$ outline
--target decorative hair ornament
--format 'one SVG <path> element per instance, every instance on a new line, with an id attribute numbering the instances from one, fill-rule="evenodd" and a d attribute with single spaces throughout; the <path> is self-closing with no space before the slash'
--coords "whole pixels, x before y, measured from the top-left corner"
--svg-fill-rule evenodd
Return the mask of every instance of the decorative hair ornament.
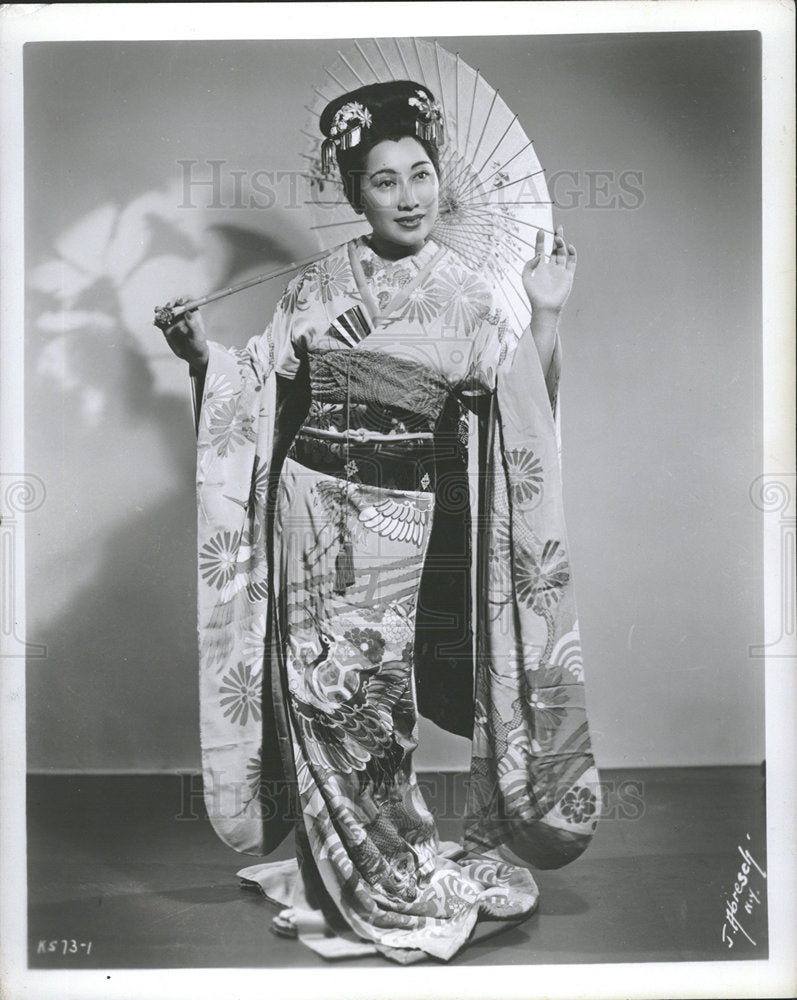
<path id="1" fill-rule="evenodd" d="M 335 147 L 339 147 L 346 150 L 356 146 L 361 142 L 363 128 L 370 128 L 372 124 L 372 116 L 368 109 L 358 102 L 349 102 L 341 107 L 336 113 L 329 131 L 329 137 L 322 143 L 322 169 L 325 174 L 329 174 L 332 166 L 332 154 Z"/>
<path id="2" fill-rule="evenodd" d="M 356 147 L 362 141 L 363 129 L 371 128 L 373 124 L 372 114 L 366 106 L 355 100 L 341 106 L 333 117 L 328 136 L 323 142 L 321 148 L 323 175 L 328 176 L 331 171 L 333 163 L 333 153 L 336 148 L 346 150 Z M 416 89 L 415 96 L 408 98 L 408 105 L 415 110 L 415 133 L 420 139 L 434 143 L 438 147 L 442 145 L 444 138 L 444 120 L 441 106 L 432 100 L 428 93 L 421 89 Z"/>
<path id="3" fill-rule="evenodd" d="M 416 96 L 408 99 L 410 106 L 417 108 L 416 133 L 420 139 L 431 142 L 440 147 L 444 140 L 444 120 L 441 106 L 437 102 L 433 102 L 425 91 L 416 89 Z"/>

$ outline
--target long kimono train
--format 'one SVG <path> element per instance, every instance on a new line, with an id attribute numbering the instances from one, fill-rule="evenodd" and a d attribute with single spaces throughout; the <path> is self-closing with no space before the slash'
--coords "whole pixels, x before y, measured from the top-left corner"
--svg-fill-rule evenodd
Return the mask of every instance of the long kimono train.
<path id="1" fill-rule="evenodd" d="M 585 849 L 595 829 L 600 805 L 583 698 L 583 668 L 564 529 L 555 420 L 555 372 L 546 382 L 532 338 L 513 328 L 495 290 L 454 254 L 429 242 L 418 255 L 395 262 L 383 261 L 362 237 L 330 252 L 288 284 L 268 331 L 241 350 L 212 345 L 198 410 L 198 464 L 200 702 L 205 796 L 210 818 L 221 839 L 243 853 L 266 855 L 295 829 L 298 861 L 251 866 L 240 876 L 286 906 L 302 940 L 328 957 L 377 951 L 402 963 L 429 956 L 447 960 L 470 938 L 477 920 L 517 921 L 535 910 L 539 894 L 528 868 L 566 865 Z M 442 844 L 413 772 L 418 705 L 425 716 L 474 740 L 462 845 Z M 479 443 L 465 432 L 467 408 L 480 413 Z M 476 587 L 471 590 L 471 517 L 476 527 Z"/>

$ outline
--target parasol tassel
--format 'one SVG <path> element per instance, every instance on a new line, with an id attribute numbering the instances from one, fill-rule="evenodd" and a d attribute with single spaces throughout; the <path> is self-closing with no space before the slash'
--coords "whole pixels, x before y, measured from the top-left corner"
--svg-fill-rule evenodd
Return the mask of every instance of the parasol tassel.
<path id="1" fill-rule="evenodd" d="M 345 594 L 347 588 L 355 583 L 355 579 L 352 542 L 350 538 L 346 538 L 341 543 L 341 547 L 336 557 L 335 564 L 335 581 L 334 592 L 340 595 Z"/>

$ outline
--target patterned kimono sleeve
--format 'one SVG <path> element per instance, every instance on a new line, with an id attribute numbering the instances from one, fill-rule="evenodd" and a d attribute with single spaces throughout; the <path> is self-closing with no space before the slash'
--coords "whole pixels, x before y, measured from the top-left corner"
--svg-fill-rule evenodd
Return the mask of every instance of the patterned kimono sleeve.
<path id="1" fill-rule="evenodd" d="M 475 850 L 499 849 L 538 868 L 554 868 L 572 861 L 587 847 L 596 829 L 600 806 L 600 786 L 591 747 L 584 692 L 583 663 L 562 501 L 555 415 L 536 345 L 527 329 L 511 351 L 495 360 L 495 349 L 483 348 L 481 376 L 495 375 L 495 390 L 486 455 L 486 512 L 477 596 L 477 651 L 473 752 L 468 796 L 465 844 Z"/>
<path id="2" fill-rule="evenodd" d="M 302 360 L 307 348 L 308 325 L 303 320 L 303 314 L 308 311 L 313 292 L 314 279 L 317 273 L 317 265 L 310 265 L 297 275 L 288 283 L 278 304 L 276 316 L 289 320 L 289 327 L 282 338 L 276 354 L 274 368 L 276 375 L 293 380 L 298 373 Z"/>
<path id="3" fill-rule="evenodd" d="M 262 774 L 274 772 L 274 781 L 281 781 L 272 742 L 266 746 L 261 711 L 264 694 L 264 644 L 268 611 L 268 566 L 265 518 L 267 485 L 274 438 L 276 386 L 275 365 L 292 331 L 292 312 L 281 304 L 263 335 L 252 338 L 244 348 L 229 348 L 211 342 L 197 429 L 198 627 L 200 670 L 200 726 L 205 797 L 209 818 L 223 842 L 244 853 L 266 854 L 285 833 L 284 824 L 266 824 L 266 810 L 272 807 L 262 793 Z"/>
<path id="4" fill-rule="evenodd" d="M 550 364 L 546 373 L 542 371 L 537 347 L 529 325 L 520 330 L 518 321 L 511 322 L 504 301 L 495 292 L 490 309 L 486 312 L 472 339 L 470 360 L 466 375 L 460 387 L 464 396 L 471 396 L 494 392 L 497 387 L 499 375 L 507 372 L 514 366 L 516 357 L 523 356 L 522 367 L 540 370 L 542 374 L 552 411 L 557 415 L 558 390 L 561 367 L 561 347 L 558 331 Z"/>
<path id="5" fill-rule="evenodd" d="M 558 396 L 561 367 L 561 344 L 559 334 L 557 330 L 551 361 L 547 371 L 542 371 L 538 350 L 530 327 L 526 327 L 521 336 L 512 341 L 510 336 L 509 350 L 504 351 L 497 368 L 506 373 L 516 364 L 539 370 L 542 375 L 547 392 L 552 412 L 558 420 Z"/>
<path id="6" fill-rule="evenodd" d="M 558 463 L 561 468 L 561 435 L 559 394 L 562 356 L 560 336 L 557 329 L 554 347 L 547 371 L 543 371 L 537 347 L 531 329 L 527 327 L 520 338 L 516 339 L 513 345 L 497 367 L 498 379 L 516 370 L 517 376 L 513 381 L 517 384 L 531 386 L 530 375 L 533 373 L 535 383 L 541 381 L 545 388 L 552 416 Z"/>
<path id="7" fill-rule="evenodd" d="M 288 337 L 284 343 L 279 355 L 276 359 L 275 369 L 276 375 L 293 380 L 298 373 L 301 361 L 300 349 L 292 337 Z"/>
<path id="8" fill-rule="evenodd" d="M 492 309 L 485 316 L 476 331 L 471 343 L 470 359 L 466 374 L 459 388 L 463 396 L 477 396 L 495 392 L 499 371 L 510 366 L 521 336 L 516 329 L 512 327 L 503 313 L 498 309 Z"/>
<path id="9" fill-rule="evenodd" d="M 238 384 L 242 378 L 256 385 L 265 386 L 273 373 L 293 379 L 298 371 L 303 351 L 302 336 L 298 331 L 301 325 L 296 323 L 297 316 L 307 308 L 310 291 L 309 279 L 315 272 L 311 265 L 299 273 L 287 284 L 278 303 L 272 320 L 263 334 L 252 337 L 244 348 L 226 347 L 215 342 L 209 342 L 209 360 L 207 370 L 202 377 L 192 376 L 197 431 L 199 431 L 201 407 L 206 403 L 215 408 L 221 401 L 220 394 L 228 401 L 230 386 Z"/>

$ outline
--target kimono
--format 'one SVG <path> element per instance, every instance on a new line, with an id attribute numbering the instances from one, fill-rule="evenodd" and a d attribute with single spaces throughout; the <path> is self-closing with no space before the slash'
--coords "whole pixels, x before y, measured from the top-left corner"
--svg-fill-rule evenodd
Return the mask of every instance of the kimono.
<path id="1" fill-rule="evenodd" d="M 430 240 L 416 256 L 385 262 L 359 237 L 303 270 L 287 286 L 267 332 L 239 350 L 212 344 L 197 415 L 198 567 L 201 729 L 205 798 L 210 819 L 223 841 L 242 853 L 267 855 L 293 830 L 297 861 L 254 865 L 238 874 L 289 909 L 281 923 L 326 957 L 379 952 L 399 962 L 451 958 L 486 920 L 492 929 L 529 916 L 539 895 L 530 869 L 565 865 L 584 851 L 597 825 L 600 794 L 586 720 L 580 645 L 563 518 L 555 414 L 556 378 L 544 377 L 531 335 L 515 328 L 488 279 Z M 443 844 L 412 769 L 419 710 L 445 728 L 473 738 L 462 844 Z"/>

